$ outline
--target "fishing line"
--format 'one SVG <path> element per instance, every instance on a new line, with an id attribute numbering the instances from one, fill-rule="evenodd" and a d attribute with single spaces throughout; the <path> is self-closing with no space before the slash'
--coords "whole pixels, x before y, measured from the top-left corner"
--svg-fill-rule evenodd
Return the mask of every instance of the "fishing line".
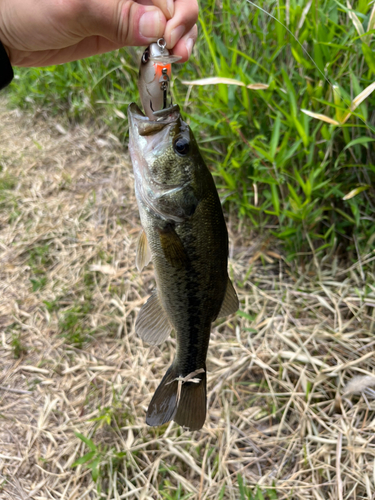
<path id="1" fill-rule="evenodd" d="M 250 4 L 260 10 L 267 15 L 277 22 L 291 35 L 301 48 L 327 83 L 330 85 L 334 93 L 347 104 L 348 104 L 346 100 L 335 88 L 335 86 L 321 70 L 307 50 L 300 42 L 297 38 L 286 25 L 285 25 L 278 19 L 270 13 L 250 0 L 245 0 Z"/>
<path id="2" fill-rule="evenodd" d="M 246 2 L 258 9 L 270 17 L 281 25 L 291 35 L 301 48 L 308 57 L 325 81 L 329 84 L 336 96 L 348 106 L 351 111 L 352 102 L 347 100 L 337 89 L 337 87 L 340 88 L 338 85 L 334 85 L 326 76 L 320 69 L 312 57 L 309 53 L 300 42 L 297 38 L 286 25 L 285 25 L 278 19 L 270 13 L 250 0 L 246 0 Z M 375 128 L 360 116 L 358 117 L 366 127 L 374 133 L 375 133 Z M 353 113 L 354 110 L 350 112 Z"/>

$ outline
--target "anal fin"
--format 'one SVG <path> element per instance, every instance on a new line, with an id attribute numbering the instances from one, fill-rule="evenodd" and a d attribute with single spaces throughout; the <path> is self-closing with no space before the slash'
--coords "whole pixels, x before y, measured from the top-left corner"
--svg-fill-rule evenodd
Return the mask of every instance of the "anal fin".
<path id="1" fill-rule="evenodd" d="M 152 345 L 156 345 L 160 344 L 167 339 L 171 332 L 172 328 L 167 315 L 160 301 L 157 291 L 155 291 L 149 298 L 146 303 L 142 307 L 135 322 L 135 330 L 138 336 L 144 341 Z"/>
<path id="2" fill-rule="evenodd" d="M 225 296 L 219 313 L 217 318 L 224 317 L 230 315 L 234 313 L 238 310 L 239 306 L 239 302 L 237 294 L 229 277 L 228 276 L 227 286 Z"/>

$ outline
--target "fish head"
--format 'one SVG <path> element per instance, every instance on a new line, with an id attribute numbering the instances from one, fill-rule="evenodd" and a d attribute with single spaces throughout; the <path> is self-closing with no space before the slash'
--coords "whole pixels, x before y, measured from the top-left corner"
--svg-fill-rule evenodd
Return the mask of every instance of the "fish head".
<path id="1" fill-rule="evenodd" d="M 198 202 L 199 194 L 199 171 L 203 161 L 194 137 L 189 127 L 182 119 L 177 105 L 168 108 L 155 113 L 156 120 L 151 120 L 143 114 L 137 105 L 133 103 L 128 107 L 129 127 L 129 148 L 135 176 L 137 199 L 164 218 L 179 221 L 189 216 L 193 213 Z"/>

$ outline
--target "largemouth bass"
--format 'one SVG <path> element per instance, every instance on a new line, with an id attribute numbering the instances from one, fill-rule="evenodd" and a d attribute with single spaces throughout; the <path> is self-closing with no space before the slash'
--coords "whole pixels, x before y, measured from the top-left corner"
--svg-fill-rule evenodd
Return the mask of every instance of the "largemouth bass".
<path id="1" fill-rule="evenodd" d="M 138 242 L 136 263 L 139 271 L 152 259 L 154 266 L 157 288 L 141 309 L 135 324 L 136 333 L 147 343 L 157 345 L 167 339 L 173 328 L 176 332 L 177 344 L 176 356 L 157 389 L 147 410 L 146 423 L 151 426 L 159 426 L 172 420 L 191 430 L 201 429 L 206 417 L 206 360 L 212 323 L 215 319 L 235 312 L 238 308 L 238 298 L 227 273 L 228 247 L 228 235 L 221 205 L 213 179 L 203 159 L 189 126 L 182 119 L 177 105 L 151 113 L 151 120 L 133 103 L 128 107 L 129 129 L 129 148 L 135 176 L 135 189 L 143 230 Z"/>

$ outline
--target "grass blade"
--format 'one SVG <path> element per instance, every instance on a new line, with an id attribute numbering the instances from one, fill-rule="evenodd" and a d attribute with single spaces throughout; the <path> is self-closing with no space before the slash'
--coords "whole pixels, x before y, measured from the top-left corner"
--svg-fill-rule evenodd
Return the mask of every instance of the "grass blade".
<path id="1" fill-rule="evenodd" d="M 356 30 L 359 35 L 360 36 L 364 35 L 364 30 L 362 25 L 354 11 L 349 1 L 350 0 L 347 0 L 348 14 L 354 25 Z"/>
<path id="2" fill-rule="evenodd" d="M 374 82 L 364 89 L 353 101 L 352 100 L 351 110 L 344 118 L 342 122 L 343 125 L 348 119 L 353 111 L 375 90 L 375 82 Z"/>
<path id="3" fill-rule="evenodd" d="M 190 81 L 186 80 L 182 80 L 181 83 L 187 85 L 202 85 L 200 86 L 222 84 L 235 85 L 245 87 L 254 90 L 262 90 L 270 88 L 268 84 L 258 83 L 246 85 L 245 83 L 231 78 L 221 77 L 211 77 Z"/>
<path id="4" fill-rule="evenodd" d="M 368 24 L 367 31 L 369 32 L 374 29 L 375 29 L 375 4 L 374 4 L 371 12 Z M 365 43 L 369 45 L 372 37 L 372 35 L 371 33 L 363 37 L 362 38 L 362 39 Z"/>
<path id="5" fill-rule="evenodd" d="M 340 124 L 339 122 L 327 116 L 322 114 L 309 111 L 305 109 L 301 109 L 301 111 L 305 114 L 309 116 L 317 119 L 330 124 L 339 126 Z"/>

